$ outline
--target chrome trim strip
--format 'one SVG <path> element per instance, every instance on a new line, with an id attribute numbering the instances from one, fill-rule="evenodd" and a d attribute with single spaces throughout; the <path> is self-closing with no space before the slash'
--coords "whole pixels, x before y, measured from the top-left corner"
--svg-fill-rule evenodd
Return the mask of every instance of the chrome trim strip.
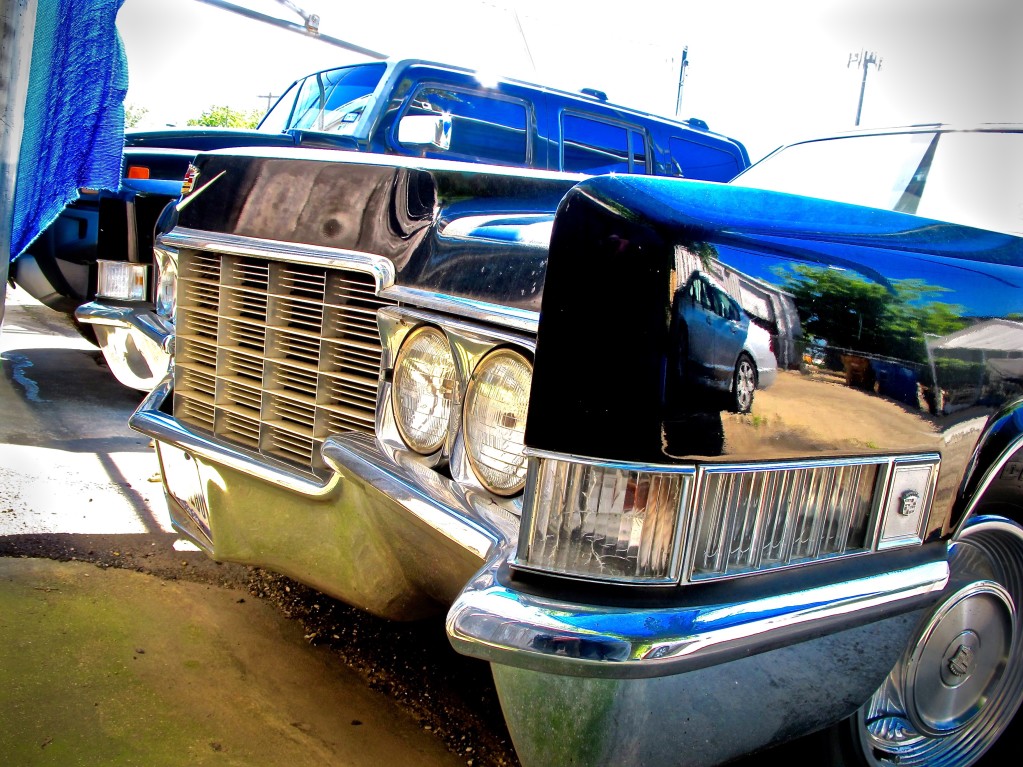
<path id="1" fill-rule="evenodd" d="M 212 251 L 223 254 L 246 257 L 254 257 L 333 268 L 351 268 L 372 274 L 375 280 L 377 294 L 393 284 L 395 275 L 393 262 L 384 257 L 359 251 L 211 232 L 176 226 L 171 232 L 159 236 L 158 244 L 173 247 Z"/>
<path id="2" fill-rule="evenodd" d="M 538 328 L 539 312 L 512 307 L 403 286 L 390 285 L 381 290 L 380 297 L 400 302 L 407 302 L 429 309 L 454 314 L 474 320 L 494 324 L 536 335 Z"/>
<path id="3" fill-rule="evenodd" d="M 506 329 L 496 330 L 472 324 L 462 319 L 402 305 L 382 307 L 378 312 L 410 324 L 431 324 L 440 327 L 446 334 L 473 337 L 488 344 L 492 347 L 501 344 L 513 344 L 527 349 L 531 352 L 535 352 L 536 341 L 535 336 L 526 335 Z M 385 298 L 390 291 L 384 291 L 380 298 Z"/>
<path id="4" fill-rule="evenodd" d="M 671 473 L 700 471 L 710 473 L 734 473 L 755 471 L 809 469 L 825 467 L 875 464 L 879 465 L 891 462 L 940 462 L 940 455 L 936 453 L 929 453 L 898 455 L 859 456 L 839 458 L 777 460 L 768 462 L 742 462 L 726 463 L 704 462 L 685 464 L 659 464 L 608 460 L 527 447 L 523 450 L 525 454 L 531 457 L 592 465 L 597 465 L 636 471 L 664 472 Z"/>
<path id="5" fill-rule="evenodd" d="M 728 661 L 819 634 L 822 622 L 849 621 L 848 615 L 866 619 L 907 611 L 929 604 L 949 579 L 949 564 L 943 560 L 825 586 L 743 602 L 690 607 L 654 608 L 613 608 L 577 604 L 516 591 L 498 582 L 496 565 L 473 580 L 450 608 L 446 623 L 449 639 L 458 652 L 489 661 L 547 673 L 608 678 L 645 678 L 670 675 Z"/>
<path id="6" fill-rule="evenodd" d="M 527 447 L 523 451 L 525 455 L 532 458 L 547 459 L 569 463 L 573 463 L 629 471 L 654 473 L 655 472 L 688 474 L 695 475 L 698 467 L 694 464 L 659 464 L 609 460 L 561 453 Z"/>
<path id="7" fill-rule="evenodd" d="M 338 475 L 353 474 L 360 480 L 376 489 L 392 502 L 458 546 L 485 561 L 492 552 L 504 545 L 512 531 L 495 526 L 492 521 L 482 520 L 472 504 L 458 485 L 433 471 L 412 462 L 401 463 L 402 453 L 385 454 L 374 439 L 366 435 L 353 434 L 342 437 L 329 437 L 320 449 L 324 460 Z"/>
<path id="8" fill-rule="evenodd" d="M 861 456 L 845 458 L 834 458 L 787 460 L 758 463 L 742 462 L 722 464 L 712 463 L 702 463 L 700 469 L 708 473 L 717 473 L 726 472 L 733 473 L 764 470 L 793 470 L 873 464 L 878 465 L 894 462 L 940 462 L 940 455 L 936 453 L 924 453 L 920 454 L 898 455 Z"/>
<path id="9" fill-rule="evenodd" d="M 156 314 L 147 306 L 112 306 L 97 302 L 89 302 L 78 307 L 75 311 L 75 316 L 81 323 L 112 326 L 132 330 L 136 330 L 154 342 L 167 353 L 171 353 L 175 327 L 170 322 Z"/>
<path id="10" fill-rule="evenodd" d="M 149 437 L 210 461 L 257 478 L 285 489 L 316 498 L 327 496 L 333 493 L 340 485 L 340 477 L 333 473 L 326 481 L 295 470 L 266 456 L 234 446 L 230 446 L 188 429 L 171 416 L 162 412 L 161 407 L 172 391 L 172 376 L 167 375 L 143 401 L 129 419 L 129 427 Z"/>

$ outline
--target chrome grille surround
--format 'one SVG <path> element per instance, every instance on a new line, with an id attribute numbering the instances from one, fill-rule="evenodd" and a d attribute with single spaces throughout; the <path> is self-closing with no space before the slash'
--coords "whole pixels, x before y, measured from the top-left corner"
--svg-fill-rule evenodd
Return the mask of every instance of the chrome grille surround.
<path id="1" fill-rule="evenodd" d="M 178 248 L 178 300 L 176 322 L 173 413 L 177 421 L 226 441 L 317 475 L 329 473 L 318 450 L 328 436 L 349 431 L 374 432 L 377 395 L 380 380 L 381 346 L 375 312 L 393 303 L 377 295 L 394 280 L 390 261 L 374 256 L 176 229 L 160 241 Z"/>

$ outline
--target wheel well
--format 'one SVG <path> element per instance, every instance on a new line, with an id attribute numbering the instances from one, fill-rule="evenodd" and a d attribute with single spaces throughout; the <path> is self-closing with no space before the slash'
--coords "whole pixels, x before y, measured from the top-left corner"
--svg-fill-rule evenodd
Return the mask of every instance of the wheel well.
<path id="1" fill-rule="evenodd" d="M 998 514 L 1023 524 L 1023 398 L 1007 406 L 991 419 L 975 450 L 957 498 L 952 517 L 953 525 L 958 529 L 968 517 L 980 514 Z"/>

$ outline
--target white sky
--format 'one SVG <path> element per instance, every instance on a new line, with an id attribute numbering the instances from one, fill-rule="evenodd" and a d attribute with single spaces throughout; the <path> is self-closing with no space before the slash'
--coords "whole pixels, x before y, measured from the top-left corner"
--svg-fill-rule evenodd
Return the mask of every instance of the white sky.
<path id="1" fill-rule="evenodd" d="M 303 10 L 321 15 L 321 32 L 397 57 L 413 56 L 466 65 L 568 89 L 595 87 L 607 92 L 611 101 L 671 116 L 675 111 L 681 50 L 687 45 L 689 62 L 680 117 L 702 117 L 712 129 L 743 141 L 754 161 L 784 141 L 853 127 L 863 70 L 848 65 L 850 52 L 875 51 L 882 60 L 881 69 L 869 68 L 861 124 L 866 126 L 938 121 L 959 122 L 1023 121 L 1023 0 L 629 0 L 625 2 L 554 0 L 447 0 L 439 4 L 402 0 L 349 4 L 334 0 L 292 0 Z M 194 0 L 125 0 L 117 20 L 129 61 L 130 88 L 126 103 L 148 109 L 145 127 L 181 124 L 216 104 L 246 110 L 266 107 L 265 93 L 279 95 L 292 80 L 317 69 L 368 60 L 361 56 Z M 233 0 L 293 22 L 300 18 L 273 0 Z"/>

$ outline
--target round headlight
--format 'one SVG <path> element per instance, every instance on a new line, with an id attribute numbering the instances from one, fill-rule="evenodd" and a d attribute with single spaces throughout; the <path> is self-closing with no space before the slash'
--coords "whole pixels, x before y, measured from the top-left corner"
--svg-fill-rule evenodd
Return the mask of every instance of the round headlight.
<path id="1" fill-rule="evenodd" d="M 434 327 L 422 327 L 409 334 L 398 352 L 395 364 L 392 388 L 392 402 L 396 424 L 402 438 L 410 448 L 421 454 L 430 454 L 441 448 L 448 434 L 452 406 L 457 386 L 455 364 L 446 337 Z"/>
<path id="2" fill-rule="evenodd" d="M 466 449 L 470 464 L 476 476 L 486 489 L 498 495 L 509 496 L 519 492 L 525 483 L 527 460 L 523 453 L 523 441 L 531 378 L 531 366 L 527 359 L 517 352 L 507 349 L 500 349 L 484 358 L 474 370 L 467 387 L 463 418 Z"/>

